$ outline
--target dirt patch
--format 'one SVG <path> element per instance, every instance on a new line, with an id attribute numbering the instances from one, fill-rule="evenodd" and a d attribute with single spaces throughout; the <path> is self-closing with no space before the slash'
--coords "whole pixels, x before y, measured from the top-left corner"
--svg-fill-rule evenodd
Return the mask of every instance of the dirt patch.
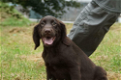
<path id="1" fill-rule="evenodd" d="M 37 62 L 37 60 L 40 64 L 39 63 L 40 66 L 45 64 L 44 63 L 44 62 L 41 55 L 43 54 L 41 53 L 37 53 L 39 54 L 27 55 L 23 55 L 19 57 L 22 59 L 26 59 L 28 61 L 32 61 Z"/>
<path id="2" fill-rule="evenodd" d="M 8 32 L 11 33 L 16 33 L 21 32 L 25 32 L 26 30 L 21 28 L 15 27 L 17 28 L 13 28 Z"/>
<path id="3" fill-rule="evenodd" d="M 111 72 L 107 72 L 108 76 L 108 79 L 111 80 L 120 80 L 121 78 L 121 74 L 119 73 Z"/>
<path id="4" fill-rule="evenodd" d="M 32 61 L 36 61 L 42 59 L 41 54 L 43 53 L 37 53 L 39 54 L 28 55 L 30 56 L 26 55 L 21 56 L 22 59 L 25 59 L 29 61 L 29 60 Z"/>
<path id="5" fill-rule="evenodd" d="M 106 60 L 107 60 L 108 56 L 102 55 L 103 56 L 98 56 L 97 55 L 96 60 L 103 60 L 101 59 Z"/>

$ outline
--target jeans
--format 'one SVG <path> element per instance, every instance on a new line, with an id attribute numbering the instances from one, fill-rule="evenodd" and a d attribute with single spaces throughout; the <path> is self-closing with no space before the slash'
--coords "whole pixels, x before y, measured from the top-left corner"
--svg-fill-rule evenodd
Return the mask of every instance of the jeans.
<path id="1" fill-rule="evenodd" d="M 109 11 L 100 7 L 99 5 L 92 1 L 92 2 L 89 3 L 80 13 L 76 19 L 72 28 L 68 36 L 73 42 L 85 52 L 87 56 L 90 56 L 96 49 L 104 37 L 105 35 L 109 30 L 109 29 L 111 26 L 117 19 L 120 14 L 121 13 L 111 12 Z"/>

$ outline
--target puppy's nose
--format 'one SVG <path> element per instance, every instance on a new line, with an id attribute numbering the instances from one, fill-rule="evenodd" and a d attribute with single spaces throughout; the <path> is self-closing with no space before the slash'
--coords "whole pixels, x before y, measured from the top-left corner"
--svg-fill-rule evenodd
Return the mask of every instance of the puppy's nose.
<path id="1" fill-rule="evenodd" d="M 51 29 L 45 29 L 45 33 L 49 34 L 51 31 Z"/>

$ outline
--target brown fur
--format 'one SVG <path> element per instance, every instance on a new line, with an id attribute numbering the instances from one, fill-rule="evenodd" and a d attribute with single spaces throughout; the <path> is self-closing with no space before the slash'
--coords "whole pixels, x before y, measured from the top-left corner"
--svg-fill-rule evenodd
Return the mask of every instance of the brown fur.
<path id="1" fill-rule="evenodd" d="M 95 65 L 85 54 L 81 49 L 77 46 L 68 38 L 67 38 L 66 34 L 66 30 L 65 26 L 62 22 L 51 16 L 47 16 L 43 18 L 38 25 L 34 27 L 33 35 L 33 39 L 35 44 L 35 50 L 40 44 L 40 42 L 39 42 L 42 36 L 42 34 L 44 34 L 43 30 L 45 29 L 46 31 L 45 27 L 47 28 L 48 27 L 41 24 L 44 20 L 46 25 L 47 23 L 49 27 L 50 25 L 50 33 L 51 33 L 56 36 L 56 40 L 54 41 L 53 45 L 48 47 L 46 46 L 44 46 L 44 50 L 42 56 L 45 62 L 47 75 L 47 80 L 107 80 L 107 76 L 106 71 L 102 68 L 98 66 Z M 56 22 L 56 26 L 54 26 L 50 23 L 54 20 Z"/>

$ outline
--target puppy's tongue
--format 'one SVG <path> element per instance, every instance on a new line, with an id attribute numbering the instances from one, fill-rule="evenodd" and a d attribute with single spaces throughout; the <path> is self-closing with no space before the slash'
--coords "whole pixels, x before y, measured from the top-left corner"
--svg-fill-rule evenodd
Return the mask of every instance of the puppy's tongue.
<path id="1" fill-rule="evenodd" d="M 52 44 L 54 40 L 53 36 L 52 38 L 45 38 L 47 37 L 43 38 L 43 40 L 44 44 L 48 45 L 52 45 Z"/>

